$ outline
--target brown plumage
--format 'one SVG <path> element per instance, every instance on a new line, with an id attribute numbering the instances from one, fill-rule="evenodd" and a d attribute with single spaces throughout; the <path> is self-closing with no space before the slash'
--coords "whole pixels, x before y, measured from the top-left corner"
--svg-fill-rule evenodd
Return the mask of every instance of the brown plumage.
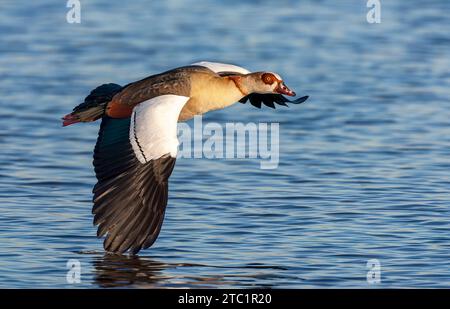
<path id="1" fill-rule="evenodd" d="M 197 65 L 181 67 L 134 82 L 122 87 L 116 84 L 105 84 L 93 90 L 84 102 L 63 118 L 63 126 L 79 122 L 88 122 L 102 118 L 101 124 L 94 152 L 94 169 L 98 181 L 93 190 L 93 204 L 94 224 L 98 226 L 97 237 L 105 236 L 104 247 L 106 251 L 120 253 L 128 251 L 133 254 L 152 245 L 158 236 L 162 225 L 168 198 L 168 180 L 175 165 L 177 144 L 176 133 L 176 123 L 210 111 L 221 109 L 240 101 L 244 103 L 248 100 L 253 106 L 260 107 L 262 103 L 272 108 L 275 104 L 284 105 L 288 102 L 296 104 L 305 101 L 307 96 L 291 102 L 280 94 L 285 94 L 291 96 L 296 94 L 288 89 L 278 74 L 267 72 L 250 72 L 242 68 L 230 65 L 203 62 Z"/>
<path id="2" fill-rule="evenodd" d="M 158 96 L 169 94 L 175 94 L 190 97 L 188 102 L 180 113 L 179 121 L 186 121 L 197 115 L 210 111 L 224 108 L 237 102 L 244 97 L 252 93 L 262 93 L 276 90 L 272 85 L 283 82 L 274 73 L 266 72 L 257 72 L 246 74 L 235 72 L 221 72 L 217 73 L 206 67 L 197 65 L 192 65 L 174 69 L 148 77 L 121 87 L 115 84 L 108 84 L 98 87 L 87 97 L 84 102 L 76 107 L 71 114 L 65 115 L 63 126 L 79 122 L 87 122 L 94 121 L 105 115 L 115 118 L 123 118 L 130 117 L 133 109 L 137 104 Z"/>

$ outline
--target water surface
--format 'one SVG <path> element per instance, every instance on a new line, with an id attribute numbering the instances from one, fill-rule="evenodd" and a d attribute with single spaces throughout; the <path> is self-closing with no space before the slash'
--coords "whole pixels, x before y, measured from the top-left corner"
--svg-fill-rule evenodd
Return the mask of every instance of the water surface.
<path id="1" fill-rule="evenodd" d="M 35 2 L 2 1 L 0 27 L 0 287 L 48 288 L 133 287 L 266 287 L 283 288 L 326 287 L 368 287 L 366 261 L 375 258 L 380 261 L 382 283 L 376 287 L 450 287 L 450 116 L 449 1 L 382 1 L 382 24 L 367 24 L 365 1 L 261 1 L 137 1 L 113 4 L 109 1 L 82 1 L 82 24 L 67 24 L 65 2 L 46 0 Z M 302 95 L 311 95 L 306 104 L 274 111 L 268 108 L 260 110 L 241 104 L 207 115 L 203 121 L 224 122 L 280 122 L 280 166 L 274 170 L 259 170 L 259 160 L 179 159 L 170 181 L 170 200 L 161 234 L 154 246 L 137 257 L 104 256 L 91 216 L 91 189 L 95 182 L 92 166 L 92 154 L 99 123 L 93 123 L 61 128 L 60 117 L 68 112 L 96 86 L 106 82 L 127 83 L 160 71 L 200 60 L 216 60 L 244 65 L 252 70 L 272 70 L 281 74 L 289 85 Z M 67 259 L 79 259 L 82 269 L 81 284 L 66 283 Z"/>

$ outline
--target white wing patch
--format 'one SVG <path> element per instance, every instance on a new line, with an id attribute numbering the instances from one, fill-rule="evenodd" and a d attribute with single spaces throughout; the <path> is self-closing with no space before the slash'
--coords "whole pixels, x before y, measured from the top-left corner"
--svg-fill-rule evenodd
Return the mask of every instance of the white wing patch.
<path id="1" fill-rule="evenodd" d="M 213 62 L 202 61 L 202 62 L 193 63 L 192 65 L 194 65 L 203 66 L 208 68 L 216 73 L 223 72 L 235 72 L 243 74 L 247 74 L 251 73 L 251 72 L 244 68 L 235 65 Z"/>
<path id="2" fill-rule="evenodd" d="M 189 99 L 189 97 L 174 95 L 162 95 L 143 102 L 137 105 L 133 110 L 131 120 L 129 138 L 135 154 L 137 158 L 141 163 L 145 163 L 151 160 L 157 159 L 168 153 L 173 157 L 176 157 L 179 142 L 177 138 L 177 124 L 179 115 L 183 107 Z"/>

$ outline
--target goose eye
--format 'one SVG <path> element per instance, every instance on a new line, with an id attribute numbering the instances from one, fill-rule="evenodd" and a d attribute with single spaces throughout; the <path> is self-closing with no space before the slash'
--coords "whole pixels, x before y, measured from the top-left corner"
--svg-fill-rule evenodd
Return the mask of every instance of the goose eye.
<path id="1" fill-rule="evenodd" d="M 262 81 L 266 84 L 273 84 L 275 80 L 275 76 L 274 78 L 273 74 L 268 73 L 264 73 L 262 76 Z"/>

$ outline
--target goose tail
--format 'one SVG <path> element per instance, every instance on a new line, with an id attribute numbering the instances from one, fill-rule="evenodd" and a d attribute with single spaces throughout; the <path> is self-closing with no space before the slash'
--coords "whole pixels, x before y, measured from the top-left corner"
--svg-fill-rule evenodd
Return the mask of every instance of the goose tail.
<path id="1" fill-rule="evenodd" d="M 123 87 L 117 84 L 110 83 L 108 84 L 104 84 L 92 90 L 90 94 L 85 98 L 84 102 L 75 107 L 72 112 L 66 115 L 62 119 L 62 125 L 66 126 L 80 122 L 89 122 L 94 121 L 100 118 L 104 115 L 107 104 L 111 101 L 115 94 L 121 91 Z"/>

